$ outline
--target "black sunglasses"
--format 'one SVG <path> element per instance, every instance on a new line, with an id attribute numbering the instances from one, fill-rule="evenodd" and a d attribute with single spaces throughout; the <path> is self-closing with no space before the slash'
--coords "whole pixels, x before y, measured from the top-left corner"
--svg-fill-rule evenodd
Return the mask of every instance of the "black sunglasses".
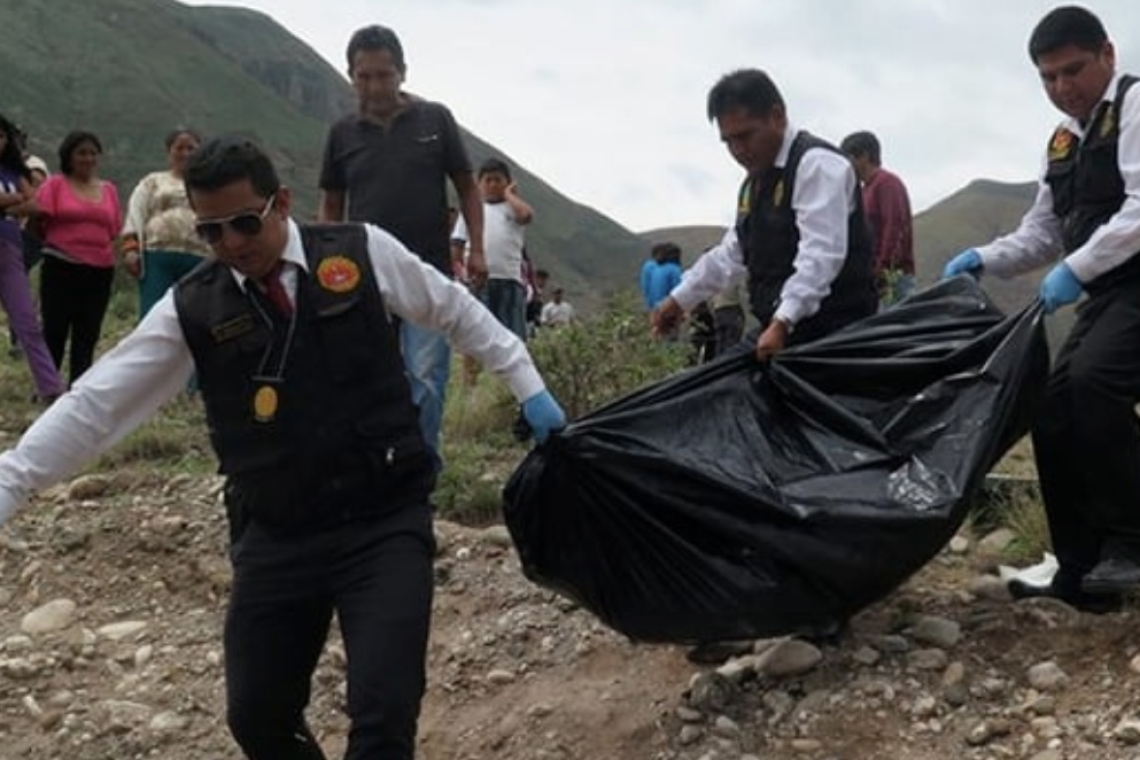
<path id="1" fill-rule="evenodd" d="M 261 213 L 251 212 L 246 212 L 222 218 L 196 221 L 195 232 L 208 244 L 218 244 L 224 236 L 224 226 L 228 225 L 233 231 L 241 235 L 249 237 L 256 236 L 262 231 L 265 217 L 269 214 L 275 202 L 276 193 L 268 199 Z"/>

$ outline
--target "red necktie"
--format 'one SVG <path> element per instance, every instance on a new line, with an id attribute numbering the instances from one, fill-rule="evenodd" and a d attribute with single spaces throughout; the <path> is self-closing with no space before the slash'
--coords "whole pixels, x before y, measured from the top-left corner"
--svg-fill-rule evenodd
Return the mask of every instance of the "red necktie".
<path id="1" fill-rule="evenodd" d="M 281 273 L 284 267 L 284 261 L 280 259 L 268 274 L 258 280 L 267 298 L 279 313 L 283 316 L 290 316 L 293 312 L 294 307 L 284 286 L 281 279 Z"/>

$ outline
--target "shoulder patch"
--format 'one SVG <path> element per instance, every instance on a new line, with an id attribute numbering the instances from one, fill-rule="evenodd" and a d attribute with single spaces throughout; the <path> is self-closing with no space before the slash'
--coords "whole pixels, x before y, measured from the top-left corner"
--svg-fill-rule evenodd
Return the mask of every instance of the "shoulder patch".
<path id="1" fill-rule="evenodd" d="M 351 258 L 339 254 L 323 258 L 317 268 L 317 279 L 321 287 L 331 292 L 338 293 L 346 293 L 356 289 L 360 285 L 361 275 L 359 267 Z"/>
<path id="2" fill-rule="evenodd" d="M 1098 135 L 1102 138 L 1106 137 L 1114 131 L 1117 125 L 1117 121 L 1116 108 L 1114 103 L 1109 103 L 1099 124 Z"/>
<path id="3" fill-rule="evenodd" d="M 1048 159 L 1050 162 L 1066 160 L 1071 154 L 1077 142 L 1077 138 L 1075 134 L 1069 130 L 1062 127 L 1055 131 L 1049 144 L 1048 155 Z"/>

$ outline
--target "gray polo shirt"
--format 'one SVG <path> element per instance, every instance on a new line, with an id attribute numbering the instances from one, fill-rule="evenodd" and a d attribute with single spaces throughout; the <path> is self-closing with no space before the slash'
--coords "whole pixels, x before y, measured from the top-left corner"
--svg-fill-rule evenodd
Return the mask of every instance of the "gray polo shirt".
<path id="1" fill-rule="evenodd" d="M 320 180 L 321 189 L 347 193 L 347 220 L 374 223 L 388 231 L 423 259 L 450 275 L 447 182 L 450 175 L 457 172 L 472 172 L 471 164 L 453 116 L 445 106 L 430 101 L 414 100 L 386 128 L 353 114 L 343 118 L 331 127 L 326 142 Z"/>

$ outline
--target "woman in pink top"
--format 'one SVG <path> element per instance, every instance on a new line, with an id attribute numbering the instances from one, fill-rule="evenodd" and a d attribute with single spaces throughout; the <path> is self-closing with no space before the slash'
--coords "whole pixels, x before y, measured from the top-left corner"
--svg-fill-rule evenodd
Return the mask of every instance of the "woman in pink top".
<path id="1" fill-rule="evenodd" d="M 65 350 L 70 337 L 69 378 L 71 384 L 91 365 L 111 293 L 115 260 L 114 242 L 122 226 L 122 213 L 115 185 L 96 176 L 102 148 L 99 139 L 90 132 L 74 131 L 65 137 L 59 149 L 61 174 L 51 176 L 36 192 L 36 204 L 44 219 L 44 256 L 40 280 L 40 300 L 45 338 L 57 367 L 62 367 Z"/>

